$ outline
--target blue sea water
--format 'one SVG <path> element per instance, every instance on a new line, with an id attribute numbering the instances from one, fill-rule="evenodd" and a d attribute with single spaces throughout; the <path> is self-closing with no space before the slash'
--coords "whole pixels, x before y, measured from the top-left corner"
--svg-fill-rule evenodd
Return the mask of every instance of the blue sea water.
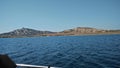
<path id="1" fill-rule="evenodd" d="M 38 65 L 48 65 L 65 68 L 120 68 L 120 35 L 118 34 L 114 35 L 100 35 L 82 36 L 61 36 L 43 37 L 23 38 L 0 38 L 0 54 L 8 54 L 13 61 L 15 61 L 15 63 L 29 64 Z"/>

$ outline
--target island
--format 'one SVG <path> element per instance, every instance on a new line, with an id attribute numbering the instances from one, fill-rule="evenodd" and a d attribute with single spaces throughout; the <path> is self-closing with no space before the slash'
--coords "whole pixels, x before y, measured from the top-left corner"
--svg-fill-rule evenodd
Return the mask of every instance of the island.
<path id="1" fill-rule="evenodd" d="M 2 33 L 0 34 L 0 38 L 10 38 L 25 37 L 32 37 L 47 36 L 71 36 L 72 34 L 72 36 L 76 35 L 74 36 L 79 35 L 92 35 L 107 34 L 120 34 L 120 30 L 109 30 L 99 29 L 88 27 L 77 27 L 75 28 L 69 29 L 58 32 L 47 31 L 33 30 L 35 29 L 25 28 L 17 29 L 6 33 Z"/>

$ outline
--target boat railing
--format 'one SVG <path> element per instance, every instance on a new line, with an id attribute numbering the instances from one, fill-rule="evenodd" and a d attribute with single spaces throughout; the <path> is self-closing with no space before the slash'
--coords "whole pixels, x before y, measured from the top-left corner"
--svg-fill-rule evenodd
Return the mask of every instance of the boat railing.
<path id="1" fill-rule="evenodd" d="M 17 64 L 11 60 L 11 57 L 10 59 L 8 55 L 2 55 L 4 54 L 1 55 L 0 53 L 0 68 L 61 68 L 59 67 L 51 67 L 50 65 L 48 66 L 42 66 L 36 65 L 22 64 Z"/>
<path id="2" fill-rule="evenodd" d="M 56 67 L 46 66 L 42 66 L 34 65 L 22 64 L 16 64 L 17 66 L 17 68 L 59 68 L 61 67 Z"/>

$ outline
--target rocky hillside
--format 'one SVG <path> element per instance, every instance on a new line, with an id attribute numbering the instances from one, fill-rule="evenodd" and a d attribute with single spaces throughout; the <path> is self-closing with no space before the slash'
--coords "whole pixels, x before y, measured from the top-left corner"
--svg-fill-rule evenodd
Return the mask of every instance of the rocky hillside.
<path id="1" fill-rule="evenodd" d="M 0 38 L 9 38 L 12 37 L 10 38 L 17 37 L 29 37 L 44 36 L 56 36 L 71 35 L 81 35 L 96 34 L 120 34 L 120 30 L 103 30 L 94 28 L 84 27 L 79 27 L 71 29 L 70 29 L 59 32 L 44 31 L 41 31 L 27 28 L 23 28 L 19 29 L 6 33 L 0 34 Z"/>
<path id="2" fill-rule="evenodd" d="M 66 33 L 68 32 L 69 34 L 69 32 L 82 33 L 90 33 L 101 32 L 105 32 L 107 30 L 102 30 L 94 28 L 84 27 L 79 27 L 75 28 L 62 31 Z"/>
<path id="3" fill-rule="evenodd" d="M 0 34 L 1 39 L 2 38 L 7 37 L 26 37 L 39 36 L 43 36 L 45 34 L 50 34 L 55 32 L 45 31 L 41 31 L 27 28 L 20 28 L 22 29 L 18 29 L 7 33 Z"/>
<path id="4" fill-rule="evenodd" d="M 75 28 L 62 31 L 57 34 L 62 35 L 75 35 L 86 34 L 90 34 L 103 33 L 107 32 L 109 30 L 102 30 L 94 28 L 86 27 L 79 27 Z"/>

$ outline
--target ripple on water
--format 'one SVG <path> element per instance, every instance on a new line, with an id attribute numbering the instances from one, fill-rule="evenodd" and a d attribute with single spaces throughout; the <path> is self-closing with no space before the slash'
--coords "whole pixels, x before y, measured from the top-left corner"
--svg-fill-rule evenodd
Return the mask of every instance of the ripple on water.
<path id="1" fill-rule="evenodd" d="M 95 36 L 73 36 L 49 37 L 28 38 L 22 38 L 16 39 L 18 38 L 10 39 L 0 39 L 0 53 L 4 53 L 9 55 L 16 63 L 22 63 L 38 65 L 48 65 L 61 67 L 66 68 L 120 68 L 120 41 L 120 35 L 97 35 Z"/>

